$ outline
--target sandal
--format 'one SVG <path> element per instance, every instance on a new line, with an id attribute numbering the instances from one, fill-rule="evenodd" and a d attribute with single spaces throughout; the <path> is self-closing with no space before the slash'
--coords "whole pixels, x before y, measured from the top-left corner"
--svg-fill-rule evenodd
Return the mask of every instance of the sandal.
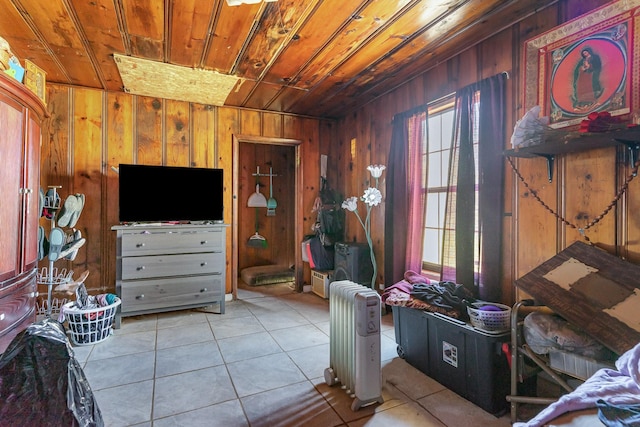
<path id="1" fill-rule="evenodd" d="M 79 194 L 79 193 L 75 195 L 77 202 L 78 202 L 76 207 L 75 208 L 74 212 L 73 212 L 69 221 L 68 227 L 74 227 L 83 209 L 85 202 L 85 195 L 83 194 Z"/>
<path id="2" fill-rule="evenodd" d="M 65 244 L 66 236 L 63 230 L 59 227 L 55 227 L 51 229 L 49 239 L 49 261 L 56 261 L 60 257 L 60 253 L 64 244 Z"/>
<path id="3" fill-rule="evenodd" d="M 76 257 L 78 253 L 78 249 L 83 246 L 86 241 L 84 238 L 82 238 L 80 230 L 74 230 L 74 231 L 66 245 L 65 244 L 59 256 L 60 258 L 64 258 L 73 261 Z"/>
<path id="4" fill-rule="evenodd" d="M 38 231 L 38 259 L 39 261 L 43 259 L 46 255 L 45 250 L 45 231 L 43 226 L 39 226 Z"/>
<path id="5" fill-rule="evenodd" d="M 59 215 L 57 219 L 58 225 L 62 227 L 68 226 L 73 215 L 78 207 L 79 201 L 75 195 L 69 195 L 66 199 L 63 205 L 60 210 Z"/>

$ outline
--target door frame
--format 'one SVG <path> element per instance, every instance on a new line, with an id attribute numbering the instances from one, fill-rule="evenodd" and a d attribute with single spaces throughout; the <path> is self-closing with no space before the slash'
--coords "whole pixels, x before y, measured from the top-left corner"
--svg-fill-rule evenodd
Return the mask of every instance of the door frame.
<path id="1" fill-rule="evenodd" d="M 231 267 L 232 283 L 232 299 L 237 300 L 238 270 L 238 226 L 239 208 L 238 204 L 240 163 L 239 154 L 240 144 L 245 143 L 289 146 L 294 148 L 295 175 L 294 180 L 295 187 L 294 192 L 294 242 L 302 242 L 304 230 L 303 206 L 302 191 L 302 179 L 303 175 L 301 157 L 302 159 L 302 141 L 297 139 L 269 137 L 235 134 L 232 138 L 232 149 L 233 153 L 232 176 L 233 189 L 232 202 L 232 263 Z M 297 292 L 303 292 L 303 264 L 301 251 L 295 249 L 295 283 Z"/>

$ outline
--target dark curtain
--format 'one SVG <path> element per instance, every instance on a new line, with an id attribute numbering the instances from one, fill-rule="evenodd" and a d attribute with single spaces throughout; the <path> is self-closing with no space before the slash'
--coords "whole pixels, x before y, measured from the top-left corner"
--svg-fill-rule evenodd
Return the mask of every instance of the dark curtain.
<path id="1" fill-rule="evenodd" d="M 484 300 L 497 302 L 501 299 L 502 229 L 504 187 L 504 160 L 502 155 L 505 139 L 505 98 L 506 74 L 502 73 L 468 86 L 457 92 L 455 105 L 454 136 L 452 143 L 449 184 L 443 244 L 443 261 L 442 280 L 450 280 L 464 285 Z M 479 141 L 476 149 L 473 144 L 474 140 Z M 478 184 L 476 201 L 476 175 Z"/>
<path id="2" fill-rule="evenodd" d="M 392 137 L 386 175 L 385 228 L 385 242 L 384 255 L 385 281 L 390 285 L 401 280 L 408 268 L 420 272 L 422 260 L 422 238 L 424 221 L 426 176 L 422 163 L 426 145 L 427 106 L 423 106 L 395 115 L 393 120 Z"/>

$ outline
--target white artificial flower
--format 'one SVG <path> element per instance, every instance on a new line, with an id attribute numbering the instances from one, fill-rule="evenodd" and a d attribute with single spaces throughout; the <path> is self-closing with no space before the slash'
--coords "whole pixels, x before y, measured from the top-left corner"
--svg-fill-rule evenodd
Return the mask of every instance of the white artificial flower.
<path id="1" fill-rule="evenodd" d="M 369 187 L 365 191 L 362 197 L 363 202 L 370 206 L 376 206 L 381 203 L 382 199 L 382 194 L 377 188 L 373 188 Z"/>
<path id="2" fill-rule="evenodd" d="M 386 168 L 386 166 L 382 165 L 371 165 L 366 168 L 370 171 L 372 177 L 377 179 L 381 177 L 382 173 Z"/>
<path id="3" fill-rule="evenodd" d="M 352 212 L 357 210 L 357 197 L 353 196 L 343 201 L 342 206 L 343 209 L 346 209 Z"/>

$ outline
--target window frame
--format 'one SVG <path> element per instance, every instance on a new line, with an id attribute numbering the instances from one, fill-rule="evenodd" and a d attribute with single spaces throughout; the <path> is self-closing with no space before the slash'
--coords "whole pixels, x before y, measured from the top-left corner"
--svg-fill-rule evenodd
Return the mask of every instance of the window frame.
<path id="1" fill-rule="evenodd" d="M 443 266 L 442 259 L 444 248 L 444 237 L 446 210 L 442 212 L 438 211 L 438 221 L 439 223 L 437 227 L 427 227 L 427 217 L 429 213 L 429 204 L 427 200 L 429 194 L 445 194 L 445 210 L 447 201 L 446 197 L 449 187 L 449 177 L 452 159 L 452 146 L 455 135 L 455 94 L 451 94 L 436 101 L 428 105 L 428 123 L 432 116 L 439 115 L 449 111 L 453 112 L 452 128 L 449 141 L 440 140 L 440 149 L 429 151 L 428 131 L 426 135 L 423 165 L 424 170 L 428 175 L 429 163 L 429 156 L 431 153 L 448 151 L 448 162 L 446 171 L 441 170 L 442 178 L 446 181 L 440 186 L 429 187 L 428 179 L 424 181 L 427 187 L 423 189 L 423 194 L 425 198 L 425 219 L 423 229 L 423 246 L 426 239 L 424 233 L 428 229 L 436 229 L 438 233 L 438 248 L 439 263 L 428 262 L 424 260 L 424 246 L 423 248 L 422 271 L 427 276 L 440 278 Z M 477 124 L 479 120 L 474 120 L 474 146 L 476 166 L 475 167 L 475 187 L 476 195 L 479 190 L 478 161 L 478 146 L 479 142 Z M 478 221 L 479 217 L 478 208 L 479 197 L 476 197 L 474 234 L 477 240 L 479 232 L 478 227 Z M 478 275 L 479 270 L 479 253 L 475 253 L 474 259 L 475 261 L 474 269 Z M 479 99 L 476 100 L 475 115 L 479 106 Z M 448 149 L 445 150 L 445 146 L 448 142 Z M 480 250 L 476 246 L 475 251 Z"/>

